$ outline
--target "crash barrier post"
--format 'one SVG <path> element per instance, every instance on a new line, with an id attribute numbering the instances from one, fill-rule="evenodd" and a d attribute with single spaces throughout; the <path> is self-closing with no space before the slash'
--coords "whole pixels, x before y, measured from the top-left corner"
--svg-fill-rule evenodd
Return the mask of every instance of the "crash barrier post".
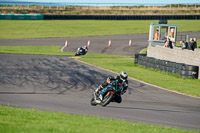
<path id="1" fill-rule="evenodd" d="M 135 54 L 135 64 L 138 64 L 146 67 L 147 68 L 151 68 L 156 69 L 170 73 L 178 74 L 180 76 L 184 78 L 189 78 L 198 79 L 199 66 L 190 65 L 182 63 L 178 63 L 165 60 L 162 60 L 151 57 L 146 56 L 146 54 Z"/>
<path id="2" fill-rule="evenodd" d="M 68 47 L 68 43 L 66 39 L 65 44 L 61 49 L 61 52 L 64 52 L 64 48 L 67 47 Z"/>
<path id="3" fill-rule="evenodd" d="M 109 48 L 111 45 L 111 40 L 109 40 L 108 45 Z"/>
<path id="4" fill-rule="evenodd" d="M 44 20 L 44 15 L 40 14 L 0 14 L 0 20 Z"/>

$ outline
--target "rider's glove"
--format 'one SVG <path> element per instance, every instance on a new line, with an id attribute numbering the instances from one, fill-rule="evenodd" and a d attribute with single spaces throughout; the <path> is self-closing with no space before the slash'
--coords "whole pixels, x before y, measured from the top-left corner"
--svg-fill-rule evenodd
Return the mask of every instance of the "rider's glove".
<path id="1" fill-rule="evenodd" d="M 109 85 L 110 81 L 110 77 L 108 77 L 106 81 L 106 83 L 108 83 Z"/>

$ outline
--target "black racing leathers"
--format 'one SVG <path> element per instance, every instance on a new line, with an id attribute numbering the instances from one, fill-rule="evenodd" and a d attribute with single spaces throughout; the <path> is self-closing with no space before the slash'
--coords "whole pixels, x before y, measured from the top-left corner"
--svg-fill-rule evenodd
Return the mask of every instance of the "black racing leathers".
<path id="1" fill-rule="evenodd" d="M 123 87 L 123 91 L 122 91 L 121 95 L 120 95 L 116 96 L 114 100 L 114 102 L 121 103 L 122 99 L 121 96 L 123 94 L 127 91 L 128 85 L 128 80 L 123 80 L 119 77 L 121 76 L 111 76 L 110 78 L 109 76 L 107 80 L 110 80 L 112 83 L 112 80 L 117 80 L 121 81 Z M 101 86 L 103 87 L 101 88 L 104 88 L 109 84 L 106 80 Z"/>

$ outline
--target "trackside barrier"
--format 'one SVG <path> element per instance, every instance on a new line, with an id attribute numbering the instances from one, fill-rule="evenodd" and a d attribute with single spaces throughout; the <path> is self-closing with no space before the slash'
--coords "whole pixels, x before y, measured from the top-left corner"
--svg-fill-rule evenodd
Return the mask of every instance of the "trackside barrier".
<path id="1" fill-rule="evenodd" d="M 198 77 L 199 67 L 197 66 L 190 65 L 182 63 L 178 63 L 165 60 L 162 60 L 151 57 L 146 56 L 146 54 L 135 54 L 135 64 L 138 64 L 146 67 L 149 68 L 157 69 L 163 71 L 170 73 L 178 74 L 179 75 L 184 78 L 189 78 L 198 79 Z"/>
<path id="2" fill-rule="evenodd" d="M 44 15 L 40 14 L 0 14 L 0 20 L 43 20 L 44 19 Z"/>
<path id="3" fill-rule="evenodd" d="M 198 48 L 196 48 L 193 52 L 192 50 L 182 49 L 179 47 L 173 47 L 173 49 L 168 48 L 161 46 L 158 45 L 154 46 L 149 45 L 147 49 L 147 55 L 148 57 L 152 57 L 157 59 L 171 61 L 171 62 L 182 63 L 197 66 L 200 68 L 200 49 Z M 199 73 L 198 77 L 200 80 L 200 71 L 197 73 Z"/>
<path id="4" fill-rule="evenodd" d="M 0 14 L 0 20 L 158 20 L 162 19 L 171 20 L 198 20 L 200 19 L 200 15 L 51 15 L 33 14 Z"/>
<path id="5" fill-rule="evenodd" d="M 158 20 L 162 19 L 171 20 L 184 20 L 182 19 L 189 20 L 198 20 L 200 19 L 200 15 L 44 15 L 44 20 Z"/>

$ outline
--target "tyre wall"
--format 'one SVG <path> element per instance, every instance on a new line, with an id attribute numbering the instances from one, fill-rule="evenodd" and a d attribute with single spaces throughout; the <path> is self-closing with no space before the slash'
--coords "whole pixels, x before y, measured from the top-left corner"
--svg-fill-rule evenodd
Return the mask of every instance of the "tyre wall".
<path id="1" fill-rule="evenodd" d="M 197 79 L 198 77 L 199 66 L 195 66 L 182 63 L 178 63 L 165 60 L 162 60 L 151 57 L 149 57 L 143 54 L 136 54 L 135 57 L 135 64 L 138 64 L 146 67 L 149 68 L 157 69 L 163 71 L 170 73 L 172 73 L 180 75 L 182 77 L 186 78 L 190 78 Z"/>
<path id="2" fill-rule="evenodd" d="M 0 14 L 0 20 L 44 20 L 42 19 L 47 20 L 164 20 L 162 19 L 169 20 L 198 20 L 200 19 L 200 15 L 51 15 L 33 14 Z"/>
<path id="3" fill-rule="evenodd" d="M 173 62 L 187 64 L 200 67 L 200 49 L 195 49 L 194 51 L 185 49 L 183 51 L 181 48 L 175 47 L 172 49 L 160 46 L 156 46 L 154 47 L 150 45 L 149 44 L 147 51 L 147 55 L 148 57 L 152 57 L 157 59 L 170 61 Z M 198 77 L 200 80 L 200 72 L 197 73 L 199 73 Z"/>
<path id="4" fill-rule="evenodd" d="M 162 19 L 171 20 L 181 20 L 186 19 L 190 20 L 195 19 L 200 19 L 200 15 L 44 15 L 44 20 L 158 20 Z"/>

